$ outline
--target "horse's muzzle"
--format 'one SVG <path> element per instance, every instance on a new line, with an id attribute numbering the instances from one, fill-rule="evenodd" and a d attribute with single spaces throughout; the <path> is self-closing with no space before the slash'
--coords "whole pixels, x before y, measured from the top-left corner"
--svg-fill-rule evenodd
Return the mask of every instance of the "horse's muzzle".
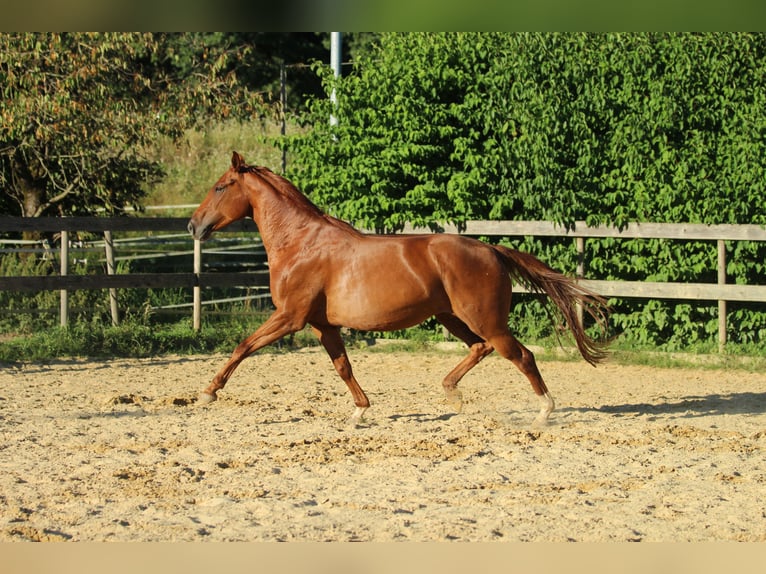
<path id="1" fill-rule="evenodd" d="M 203 241 L 207 239 L 210 235 L 212 231 L 210 226 L 204 226 L 200 227 L 196 225 L 193 218 L 192 218 L 187 225 L 187 229 L 193 238 L 199 240 Z"/>

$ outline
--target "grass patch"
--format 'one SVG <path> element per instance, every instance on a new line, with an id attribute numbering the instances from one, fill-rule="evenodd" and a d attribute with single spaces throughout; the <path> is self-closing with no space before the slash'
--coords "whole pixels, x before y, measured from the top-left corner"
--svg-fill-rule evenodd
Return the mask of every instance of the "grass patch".
<path id="1" fill-rule="evenodd" d="M 761 354 L 748 354 L 736 349 L 728 349 L 722 353 L 702 353 L 693 351 L 677 352 L 650 350 L 632 350 L 616 349 L 610 357 L 610 361 L 620 364 L 631 365 L 641 365 L 654 368 L 671 368 L 720 369 L 733 369 L 751 372 L 763 372 L 766 367 L 766 358 Z"/>
<path id="2" fill-rule="evenodd" d="M 655 368 L 735 369 L 750 372 L 763 372 L 766 368 L 766 355 L 764 349 L 756 345 L 728 344 L 724 352 L 719 353 L 716 345 L 700 344 L 681 351 L 669 351 L 650 346 L 636 346 L 633 342 L 616 339 L 610 347 L 607 361 L 612 364 L 645 366 Z M 434 337 L 432 331 L 425 331 L 412 338 L 388 339 L 377 339 L 375 345 L 366 348 L 373 352 L 448 352 L 463 356 L 467 350 L 463 344 L 453 339 L 446 343 L 442 337 Z M 554 336 L 538 339 L 524 340 L 523 344 L 532 350 L 538 362 L 542 364 L 548 361 L 567 362 L 578 362 L 583 360 L 573 342 L 564 338 L 560 341 Z"/>
<path id="3" fill-rule="evenodd" d="M 24 335 L 4 335 L 0 340 L 0 363 L 43 362 L 57 358 L 87 357 L 100 359 L 153 357 L 171 354 L 187 355 L 217 353 L 230 354 L 243 339 L 257 329 L 269 313 L 235 315 L 226 321 L 205 322 L 199 331 L 193 331 L 188 320 L 165 324 L 148 324 L 136 321 L 129 321 L 117 326 L 98 324 L 78 324 L 65 328 L 55 327 Z M 612 347 L 608 361 L 617 364 L 665 368 L 735 369 L 750 372 L 762 372 L 766 367 L 766 357 L 763 350 L 732 345 L 722 354 L 706 348 L 691 349 L 685 352 L 659 351 L 653 348 L 637 348 L 617 340 Z M 430 352 L 465 355 L 465 345 L 456 341 L 445 341 L 443 337 L 436 337 L 433 330 L 413 328 L 401 333 L 399 338 L 378 339 L 377 334 L 344 330 L 344 339 L 351 354 L 356 350 L 379 353 L 403 352 L 414 353 Z M 534 351 L 539 363 L 549 361 L 582 361 L 578 351 L 565 340 L 561 347 L 555 337 L 523 343 Z M 299 348 L 319 346 L 319 342 L 308 327 L 260 351 L 273 353 L 286 352 Z"/>
<path id="4" fill-rule="evenodd" d="M 282 152 L 271 144 L 271 139 L 279 134 L 280 126 L 272 122 L 251 122 L 247 123 L 231 120 L 217 124 L 212 124 L 203 129 L 188 130 L 180 144 L 175 144 L 169 139 L 161 140 L 154 151 L 155 157 L 163 166 L 166 172 L 165 178 L 148 190 L 145 206 L 167 206 L 199 203 L 210 188 L 229 166 L 232 151 L 238 151 L 250 164 L 266 166 L 275 171 L 281 171 Z"/>
<path id="5" fill-rule="evenodd" d="M 117 326 L 79 324 L 64 328 L 56 327 L 24 335 L 12 336 L 6 335 L 0 343 L 0 362 L 8 363 L 21 362 L 42 362 L 57 358 L 85 357 L 96 358 L 113 358 L 117 357 L 136 358 L 176 354 L 185 355 L 215 353 L 231 353 L 238 344 L 258 327 L 258 317 L 245 321 L 206 324 L 198 331 L 194 331 L 187 320 L 172 324 L 153 325 L 134 322 L 126 322 Z M 310 332 L 302 332 L 267 349 L 274 351 L 319 344 Z"/>

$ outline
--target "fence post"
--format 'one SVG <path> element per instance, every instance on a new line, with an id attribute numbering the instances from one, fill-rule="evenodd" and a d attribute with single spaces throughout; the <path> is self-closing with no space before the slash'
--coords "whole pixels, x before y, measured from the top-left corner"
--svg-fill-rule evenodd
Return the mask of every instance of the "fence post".
<path id="1" fill-rule="evenodd" d="M 193 290 L 193 329 L 196 331 L 200 330 L 201 326 L 201 288 L 199 281 L 201 270 L 201 241 L 198 239 L 194 239 L 193 272 L 195 276 L 196 280 Z"/>
<path id="2" fill-rule="evenodd" d="M 63 278 L 68 275 L 69 261 L 69 235 L 68 231 L 61 231 L 60 240 L 60 274 Z M 60 291 L 60 323 L 61 327 L 68 327 L 68 292 L 65 288 Z"/>
<path id="3" fill-rule="evenodd" d="M 113 239 L 111 230 L 105 230 L 104 233 L 105 249 L 105 253 L 107 269 L 107 274 L 111 276 L 115 274 L 115 265 Z M 112 324 L 114 326 L 118 325 L 119 319 L 119 315 L 117 297 L 117 290 L 113 288 L 109 288 L 109 295 Z"/>
<path id="4" fill-rule="evenodd" d="M 584 237 L 576 237 L 577 261 L 577 265 L 576 276 L 578 280 L 584 278 L 584 247 L 585 241 Z M 578 302 L 576 308 L 578 319 L 581 325 L 583 324 L 584 316 L 584 310 L 582 304 Z"/>
<path id="5" fill-rule="evenodd" d="M 727 302 L 724 300 L 718 300 L 718 334 L 719 352 L 723 353 L 727 340 L 727 320 L 726 316 L 727 310 Z M 722 285 L 726 283 L 726 258 L 725 241 L 721 239 L 717 240 L 718 258 L 718 284 Z"/>

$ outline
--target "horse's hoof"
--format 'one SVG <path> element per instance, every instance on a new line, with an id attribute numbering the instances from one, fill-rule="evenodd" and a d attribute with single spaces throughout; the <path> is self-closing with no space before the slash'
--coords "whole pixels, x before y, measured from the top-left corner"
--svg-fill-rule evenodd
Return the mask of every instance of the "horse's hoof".
<path id="1" fill-rule="evenodd" d="M 356 407 L 355 411 L 350 418 L 348 422 L 350 428 L 358 428 L 363 424 L 363 420 L 364 414 L 367 409 L 366 407 Z"/>
<path id="2" fill-rule="evenodd" d="M 462 392 L 458 389 L 446 390 L 446 399 L 448 403 L 454 410 L 456 414 L 462 413 L 463 407 L 463 399 Z"/>
<path id="3" fill-rule="evenodd" d="M 541 409 L 537 416 L 533 421 L 533 425 L 537 427 L 545 427 L 548 423 L 548 419 L 555 407 L 555 403 L 550 393 L 547 392 L 542 395 L 539 398 L 541 402 Z"/>
<path id="4" fill-rule="evenodd" d="M 197 403 L 200 405 L 204 405 L 209 404 L 217 400 L 217 396 L 215 394 L 211 394 L 206 392 L 201 392 L 198 397 Z"/>
<path id="5" fill-rule="evenodd" d="M 549 421 L 547 415 L 544 417 L 538 416 L 533 420 L 532 427 L 537 429 L 546 427 L 549 425 Z"/>

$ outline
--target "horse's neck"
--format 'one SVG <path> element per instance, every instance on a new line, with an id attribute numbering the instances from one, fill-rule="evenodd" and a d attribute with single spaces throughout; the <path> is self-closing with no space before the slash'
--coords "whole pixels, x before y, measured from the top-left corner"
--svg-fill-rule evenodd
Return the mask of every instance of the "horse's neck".
<path id="1" fill-rule="evenodd" d="M 315 232 L 317 226 L 321 226 L 323 222 L 321 215 L 307 210 L 269 185 L 260 190 L 255 192 L 257 199 L 252 202 L 254 219 L 267 252 L 275 255 L 277 251 L 302 243 Z"/>

